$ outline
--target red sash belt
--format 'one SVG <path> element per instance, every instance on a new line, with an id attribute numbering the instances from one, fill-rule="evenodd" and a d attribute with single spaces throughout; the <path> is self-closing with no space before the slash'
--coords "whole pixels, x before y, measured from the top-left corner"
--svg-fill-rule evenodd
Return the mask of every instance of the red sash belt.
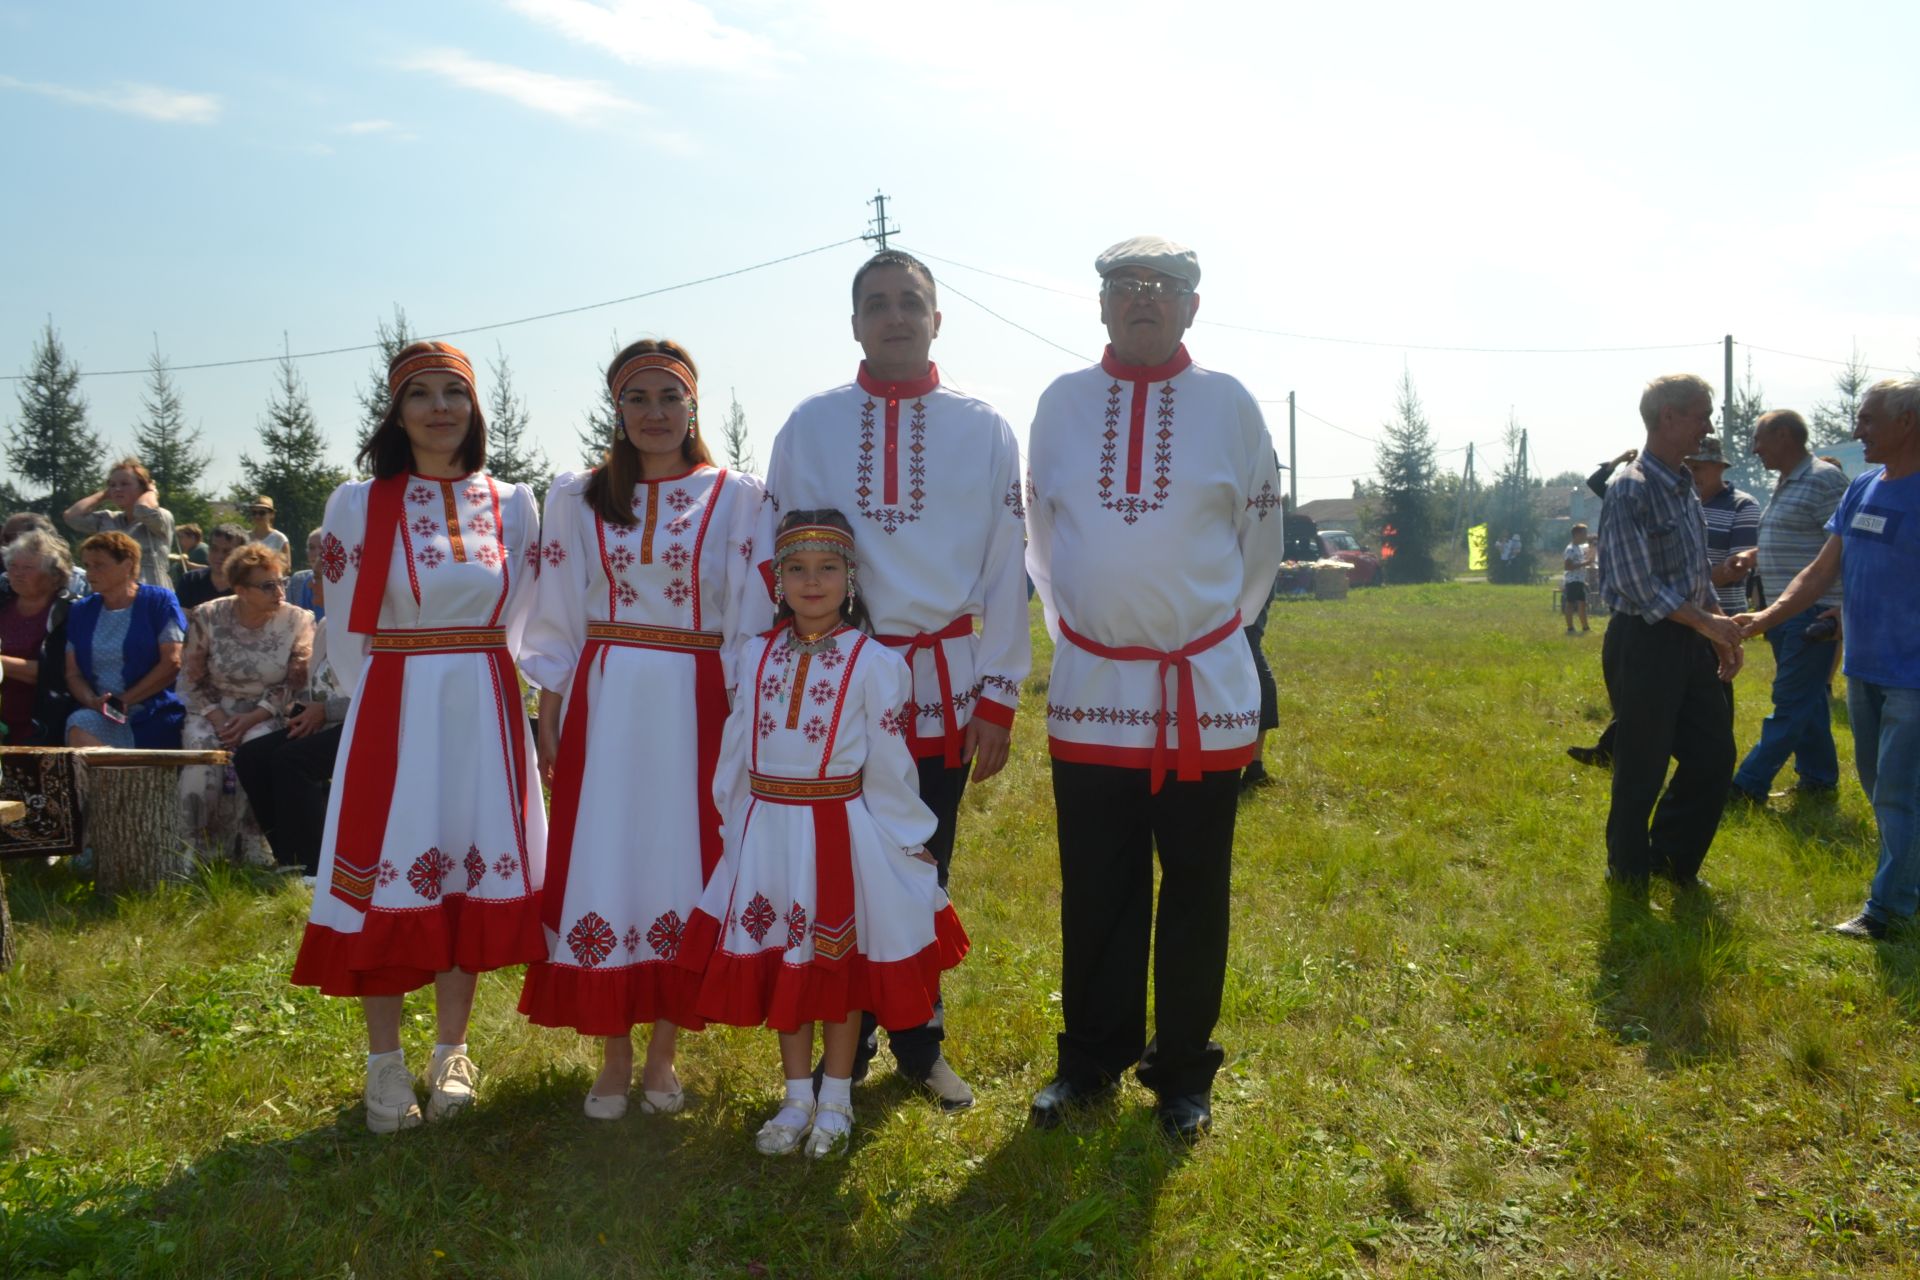
<path id="1" fill-rule="evenodd" d="M 606 651 L 612 647 L 646 648 L 694 655 L 696 779 L 702 883 L 710 877 L 721 856 L 720 817 L 712 796 L 712 782 L 717 765 L 721 733 L 728 710 L 721 656 L 721 634 L 648 624 L 591 621 L 587 624 L 587 641 L 576 666 L 565 710 L 551 793 L 551 822 L 547 876 L 542 899 L 542 916 L 548 928 L 558 932 L 580 803 L 589 708 L 589 677 L 595 664 L 604 665 Z"/>
<path id="2" fill-rule="evenodd" d="M 962 615 L 937 631 L 910 636 L 876 635 L 874 639 L 892 648 L 906 648 L 905 656 L 911 672 L 915 652 L 927 648 L 933 652 L 943 719 L 943 755 L 945 767 L 954 768 L 961 766 L 961 736 L 954 704 L 949 667 L 943 641 L 972 635 L 974 620 L 973 615 Z M 919 746 L 924 740 L 918 732 L 918 708 L 908 721 L 909 747 L 917 759 L 920 755 Z"/>
<path id="3" fill-rule="evenodd" d="M 1200 728 L 1191 670 L 1191 659 L 1242 630 L 1242 616 L 1237 610 L 1230 620 L 1181 648 L 1166 653 L 1146 646 L 1108 646 L 1081 635 L 1060 619 L 1061 636 L 1082 650 L 1115 661 L 1156 661 L 1160 703 L 1155 719 L 1156 734 L 1151 767 L 1151 791 L 1156 794 L 1164 783 L 1167 724 L 1165 681 L 1170 668 L 1173 672 L 1177 691 L 1178 758 L 1176 776 L 1179 781 L 1198 781 L 1202 778 Z"/>
<path id="4" fill-rule="evenodd" d="M 371 652 L 358 695 L 359 712 L 347 757 L 330 892 L 362 915 L 370 908 L 398 774 L 398 745 L 405 662 L 409 657 L 453 653 L 480 653 L 493 665 L 496 685 L 519 709 L 518 686 L 511 657 L 505 647 L 504 627 L 381 631 L 370 636 Z M 511 733 L 517 795 L 525 796 L 521 737 L 503 722 L 502 733 Z"/>
<path id="5" fill-rule="evenodd" d="M 861 793 L 861 775 L 807 779 L 775 777 L 749 772 L 750 789 L 755 799 L 779 804 L 807 806 L 812 809 L 815 840 L 816 885 L 814 934 L 815 962 L 830 967 L 840 965 L 853 950 L 857 941 L 854 913 L 855 898 L 846 802 Z"/>

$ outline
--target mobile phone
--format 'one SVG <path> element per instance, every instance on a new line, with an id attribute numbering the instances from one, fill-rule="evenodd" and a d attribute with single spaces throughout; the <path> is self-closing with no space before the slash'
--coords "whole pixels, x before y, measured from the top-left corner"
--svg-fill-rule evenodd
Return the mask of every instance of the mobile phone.
<path id="1" fill-rule="evenodd" d="M 1830 617 L 1821 617 L 1810 622 L 1803 632 L 1804 639 L 1809 642 L 1832 642 L 1836 640 L 1839 627 L 1838 619 Z"/>
<path id="2" fill-rule="evenodd" d="M 301 701 L 296 701 L 289 705 L 287 712 L 287 718 L 291 719 L 304 713 L 306 709 L 307 704 Z"/>
<path id="3" fill-rule="evenodd" d="M 118 724 L 127 724 L 127 714 L 125 705 L 118 694 L 108 694 L 103 701 L 102 714 L 111 721 Z"/>

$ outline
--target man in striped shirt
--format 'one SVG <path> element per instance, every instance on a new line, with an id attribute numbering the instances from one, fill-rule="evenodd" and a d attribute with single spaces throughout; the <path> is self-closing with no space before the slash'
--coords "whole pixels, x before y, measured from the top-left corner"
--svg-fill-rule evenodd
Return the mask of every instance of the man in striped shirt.
<path id="1" fill-rule="evenodd" d="M 1614 612 L 1603 643 L 1602 664 L 1616 723 L 1612 801 L 1607 827 L 1608 877 L 1630 894 L 1643 894 L 1650 876 L 1660 875 L 1684 890 L 1699 887 L 1698 872 L 1721 818 L 1734 765 L 1731 705 L 1721 686 L 1741 668 L 1741 633 L 1721 608 L 1713 590 L 1701 504 L 1684 459 L 1698 451 L 1712 421 L 1712 388 L 1693 375 L 1669 375 L 1650 382 L 1639 403 L 1647 439 L 1639 457 L 1621 467 L 1607 489 L 1600 525 L 1600 593 Z M 1670 758 L 1679 766 L 1663 791 Z"/>
<path id="2" fill-rule="evenodd" d="M 1829 690 L 1834 644 L 1806 638 L 1809 625 L 1824 614 L 1837 614 L 1843 594 L 1837 576 L 1815 602 L 1764 632 L 1777 660 L 1772 688 L 1773 711 L 1762 724 L 1760 737 L 1736 771 L 1730 796 L 1736 803 L 1765 804 L 1774 778 L 1791 754 L 1798 777 L 1796 790 L 1805 795 L 1831 795 L 1837 790 L 1839 766 L 1831 725 Z M 1829 537 L 1826 526 L 1848 487 L 1847 478 L 1838 467 L 1809 455 L 1807 424 L 1793 409 L 1763 414 L 1756 426 L 1752 449 L 1780 478 L 1759 523 L 1758 566 L 1766 604 L 1770 604 L 1817 558 Z"/>

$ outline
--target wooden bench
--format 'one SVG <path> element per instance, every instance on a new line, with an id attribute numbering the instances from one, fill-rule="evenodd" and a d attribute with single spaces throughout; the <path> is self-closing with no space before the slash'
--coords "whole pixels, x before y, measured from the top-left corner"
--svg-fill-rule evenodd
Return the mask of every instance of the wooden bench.
<path id="1" fill-rule="evenodd" d="M 86 800 L 88 843 L 93 849 L 95 890 L 103 896 L 151 889 L 166 879 L 181 879 L 192 869 L 180 826 L 180 809 L 176 769 L 192 765 L 227 765 L 231 755 L 223 750 L 164 750 L 51 747 L 0 747 L 0 759 L 61 754 L 73 756 L 80 793 Z"/>

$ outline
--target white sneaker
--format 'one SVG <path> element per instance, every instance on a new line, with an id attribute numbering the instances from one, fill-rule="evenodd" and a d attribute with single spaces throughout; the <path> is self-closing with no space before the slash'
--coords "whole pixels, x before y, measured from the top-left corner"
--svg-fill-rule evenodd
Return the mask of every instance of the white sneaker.
<path id="1" fill-rule="evenodd" d="M 783 1102 L 781 1110 L 761 1127 L 755 1139 L 756 1148 L 761 1154 L 775 1156 L 788 1155 L 797 1150 L 811 1128 L 816 1103 L 810 1100 L 804 1103 L 790 1099 Z M 780 1123 L 779 1116 L 787 1113 L 799 1114 L 805 1118 L 798 1124 Z"/>
<path id="2" fill-rule="evenodd" d="M 426 1121 L 433 1122 L 443 1120 L 472 1104 L 478 1072 L 466 1054 L 452 1053 L 443 1056 L 436 1055 L 430 1064 L 425 1081 L 429 1090 L 429 1099 L 425 1114 Z"/>
<path id="3" fill-rule="evenodd" d="M 370 1131 L 383 1134 L 421 1125 L 422 1116 L 413 1087 L 413 1078 L 398 1055 L 383 1058 L 370 1072 L 364 1092 L 367 1124 Z"/>

